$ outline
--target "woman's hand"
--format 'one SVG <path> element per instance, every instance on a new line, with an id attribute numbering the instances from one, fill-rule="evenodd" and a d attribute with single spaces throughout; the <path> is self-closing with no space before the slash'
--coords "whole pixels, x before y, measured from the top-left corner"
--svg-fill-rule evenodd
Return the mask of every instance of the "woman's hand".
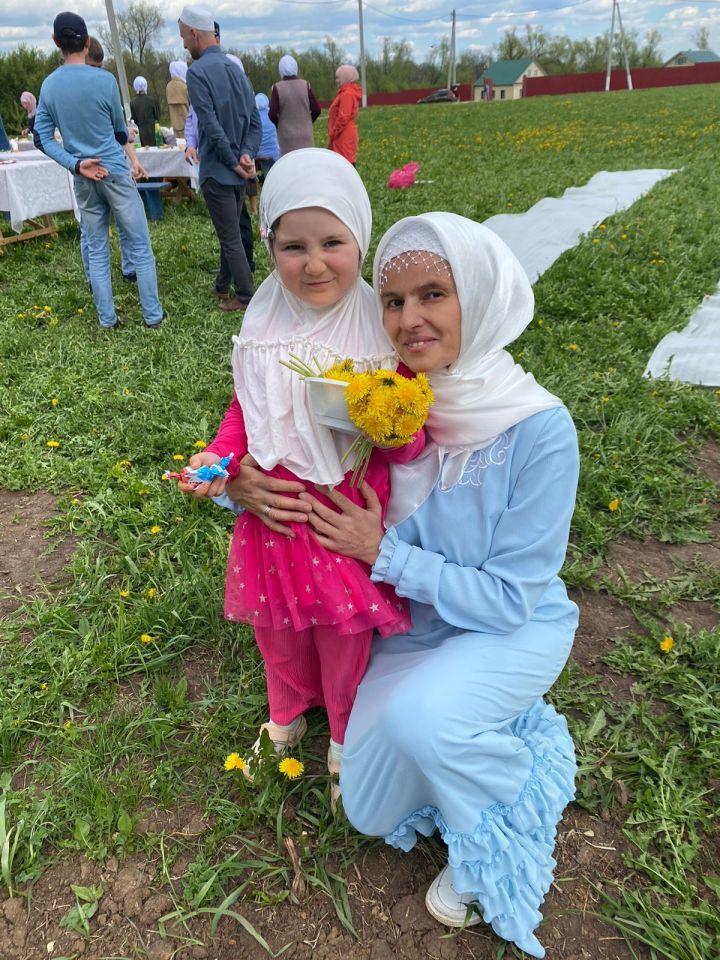
<path id="1" fill-rule="evenodd" d="M 384 535 L 381 506 L 374 489 L 368 484 L 363 482 L 360 487 L 366 504 L 365 509 L 359 506 L 337 491 L 323 488 L 323 493 L 339 508 L 340 513 L 326 506 L 308 493 L 300 493 L 301 502 L 312 504 L 312 512 L 308 519 L 315 537 L 322 546 L 336 553 L 360 560 L 372 566 L 379 555 L 380 543 Z"/>
<path id="2" fill-rule="evenodd" d="M 287 481 L 271 477 L 261 471 L 253 457 L 249 454 L 241 460 L 240 474 L 227 483 L 226 491 L 232 500 L 238 503 L 247 511 L 260 518 L 269 529 L 295 539 L 295 534 L 287 524 L 292 522 L 306 523 L 313 507 L 285 494 L 300 494 L 307 488 L 300 481 Z"/>
<path id="3" fill-rule="evenodd" d="M 219 496 L 223 493 L 228 478 L 216 477 L 211 481 L 201 483 L 197 485 L 178 481 L 178 491 L 191 494 L 195 499 L 209 498 Z M 188 465 L 193 469 L 197 469 L 203 466 L 219 463 L 221 458 L 216 454 L 208 452 L 202 452 L 191 456 Z"/>

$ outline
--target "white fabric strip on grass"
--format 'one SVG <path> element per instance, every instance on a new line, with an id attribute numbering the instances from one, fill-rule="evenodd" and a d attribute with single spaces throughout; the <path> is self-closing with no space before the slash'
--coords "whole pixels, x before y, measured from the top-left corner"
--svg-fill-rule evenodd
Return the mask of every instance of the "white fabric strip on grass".
<path id="1" fill-rule="evenodd" d="M 566 250 L 575 247 L 583 236 L 604 219 L 628 208 L 660 181 L 677 172 L 670 169 L 639 169 L 627 171 L 601 172 L 594 175 L 585 186 L 568 188 L 560 198 L 544 198 L 524 213 L 495 215 L 483 223 L 504 240 L 519 260 L 533 284 Z"/>
<path id="2" fill-rule="evenodd" d="M 720 283 L 717 292 L 707 297 L 691 317 L 686 327 L 680 332 L 674 331 L 666 335 L 654 350 L 644 373 L 646 377 L 660 378 L 666 376 L 672 379 L 705 386 L 720 386 Z"/>

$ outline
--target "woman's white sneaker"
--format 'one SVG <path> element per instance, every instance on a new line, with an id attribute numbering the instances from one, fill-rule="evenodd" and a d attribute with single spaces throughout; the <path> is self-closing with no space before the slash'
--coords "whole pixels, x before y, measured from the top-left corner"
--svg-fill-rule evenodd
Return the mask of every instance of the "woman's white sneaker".
<path id="1" fill-rule="evenodd" d="M 437 920 L 446 926 L 455 927 L 473 926 L 481 922 L 481 916 L 476 912 L 468 912 L 468 905 L 474 900 L 470 894 L 459 895 L 453 888 L 451 882 L 451 868 L 447 864 L 431 884 L 426 894 L 425 903 L 429 913 Z"/>

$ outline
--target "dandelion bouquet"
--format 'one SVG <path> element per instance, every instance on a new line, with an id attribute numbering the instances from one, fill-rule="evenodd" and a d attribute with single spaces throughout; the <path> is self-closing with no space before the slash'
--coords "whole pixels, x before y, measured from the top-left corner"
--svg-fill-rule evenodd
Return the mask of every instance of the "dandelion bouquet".
<path id="1" fill-rule="evenodd" d="M 394 371 L 382 369 L 372 372 L 355 372 L 353 360 L 347 358 L 324 371 L 314 369 L 292 354 L 289 361 L 282 363 L 305 378 L 318 378 L 345 383 L 345 401 L 349 419 L 360 431 L 343 458 L 354 456 L 351 481 L 353 485 L 362 483 L 374 446 L 395 448 L 409 444 L 416 432 L 423 427 L 434 398 L 426 376 L 421 373 L 410 379 Z"/>

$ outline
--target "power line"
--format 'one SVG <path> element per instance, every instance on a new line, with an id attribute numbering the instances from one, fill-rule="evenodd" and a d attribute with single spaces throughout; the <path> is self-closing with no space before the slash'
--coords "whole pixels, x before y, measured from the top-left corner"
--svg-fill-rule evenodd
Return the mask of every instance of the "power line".
<path id="1" fill-rule="evenodd" d="M 389 13 L 364 1 L 364 6 L 382 15 L 390 18 L 408 22 L 419 23 L 425 23 L 436 22 L 449 19 L 450 15 L 448 14 L 439 14 L 433 17 L 427 18 L 411 18 Z"/>

